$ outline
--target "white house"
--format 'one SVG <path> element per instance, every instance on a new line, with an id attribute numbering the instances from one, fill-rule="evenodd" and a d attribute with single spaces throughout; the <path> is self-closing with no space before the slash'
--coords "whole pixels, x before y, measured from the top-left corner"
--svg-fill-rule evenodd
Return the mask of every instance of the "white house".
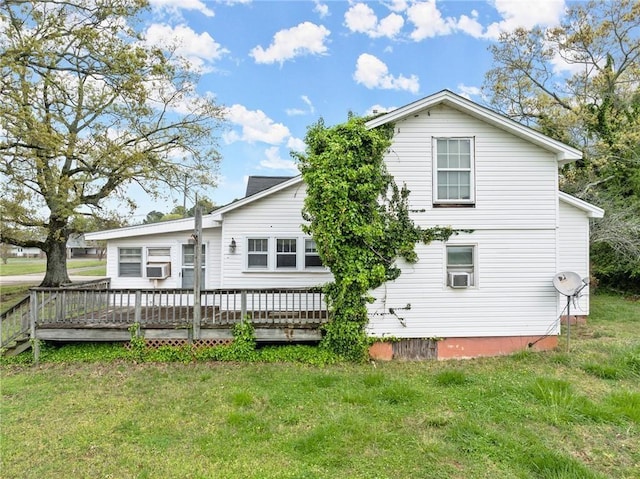
<path id="1" fill-rule="evenodd" d="M 466 357 L 509 353 L 533 345 L 540 349 L 555 347 L 566 300 L 554 288 L 552 281 L 557 272 L 574 271 L 582 277 L 589 277 L 589 220 L 604 216 L 601 209 L 558 191 L 558 166 L 580 159 L 582 153 L 464 98 L 445 90 L 369 121 L 370 128 L 393 122 L 396 133 L 385 160 L 388 169 L 399 185 L 405 183 L 410 191 L 410 207 L 415 223 L 424 227 L 440 225 L 474 231 L 452 237 L 448 242 L 417 245 L 418 263 L 402 265 L 402 276 L 372 292 L 376 300 L 370 306 L 368 332 L 374 337 L 404 339 L 431 338 L 430 344 L 436 358 Z M 308 287 L 331 281 L 331 273 L 320 264 L 313 240 L 300 231 L 305 186 L 300 176 L 289 178 L 253 178 L 248 186 L 248 196 L 203 216 L 203 288 Z M 114 288 L 192 287 L 194 271 L 193 218 L 86 234 L 87 240 L 107 240 L 107 273 Z M 588 287 L 571 310 L 581 315 L 588 315 Z M 390 354 L 395 345 L 383 342 L 376 353 Z"/>

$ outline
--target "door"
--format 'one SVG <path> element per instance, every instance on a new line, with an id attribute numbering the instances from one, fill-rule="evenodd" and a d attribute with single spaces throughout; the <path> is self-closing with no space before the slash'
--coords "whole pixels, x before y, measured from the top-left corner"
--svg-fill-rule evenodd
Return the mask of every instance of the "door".
<path id="1" fill-rule="evenodd" d="M 182 244 L 182 269 L 181 271 L 182 283 L 181 287 L 187 289 L 193 289 L 194 285 L 194 274 L 195 252 L 195 245 L 191 244 Z M 201 275 L 201 289 L 205 289 L 205 285 L 206 245 L 203 243 L 202 248 Z"/>

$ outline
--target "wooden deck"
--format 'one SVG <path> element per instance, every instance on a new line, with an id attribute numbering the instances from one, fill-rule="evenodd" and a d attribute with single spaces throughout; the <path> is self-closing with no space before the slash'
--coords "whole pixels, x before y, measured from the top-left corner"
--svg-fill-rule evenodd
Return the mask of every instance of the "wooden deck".
<path id="1" fill-rule="evenodd" d="M 25 338 L 49 341 L 127 341 L 131 339 L 133 326 L 147 340 L 232 340 L 232 327 L 244 318 L 253 324 L 257 342 L 296 342 L 317 341 L 321 339 L 321 326 L 329 320 L 324 295 L 320 289 L 219 289 L 202 291 L 198 308 L 192 291 L 179 289 L 151 289 L 147 290 L 111 289 L 102 282 L 62 288 L 32 288 L 28 302 L 12 311 L 2 315 L 2 346 L 6 348 L 10 340 L 14 341 L 18 338 L 17 331 Z"/>

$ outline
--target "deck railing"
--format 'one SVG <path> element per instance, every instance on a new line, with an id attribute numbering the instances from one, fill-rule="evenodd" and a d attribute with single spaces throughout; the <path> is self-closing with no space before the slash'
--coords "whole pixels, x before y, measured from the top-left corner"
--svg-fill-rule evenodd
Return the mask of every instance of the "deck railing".
<path id="1" fill-rule="evenodd" d="M 27 297 L 20 302 L 1 314 L 0 321 L 0 351 L 15 344 L 15 342 L 25 338 L 29 331 L 30 319 L 30 311 L 29 306 L 31 298 Z"/>
<path id="2" fill-rule="evenodd" d="M 1 314 L 0 317 L 0 350 L 13 346 L 16 342 L 28 338 L 32 316 L 33 293 L 31 295 Z M 97 289 L 108 289 L 110 284 L 110 279 L 93 280 L 84 282 L 66 284 L 61 288 L 56 289 L 59 293 L 75 289 L 82 289 L 86 290 Z M 39 303 L 42 310 L 52 309 L 52 299 L 56 297 L 56 293 L 41 298 Z"/>
<path id="3" fill-rule="evenodd" d="M 63 288 L 32 288 L 31 306 L 35 308 L 35 327 L 125 327 L 137 323 L 146 328 L 189 327 L 193 325 L 194 291 L 183 289 L 111 289 Z M 200 328 L 215 327 L 234 324 L 244 318 L 255 324 L 319 324 L 327 321 L 327 310 L 324 294 L 320 288 L 296 289 L 218 289 L 202 291 L 200 299 L 201 310 Z"/>

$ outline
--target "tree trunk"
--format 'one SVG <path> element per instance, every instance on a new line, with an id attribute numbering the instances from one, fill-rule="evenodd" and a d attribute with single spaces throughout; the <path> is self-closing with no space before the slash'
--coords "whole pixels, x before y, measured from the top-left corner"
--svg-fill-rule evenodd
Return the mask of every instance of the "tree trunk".
<path id="1" fill-rule="evenodd" d="M 45 243 L 44 248 L 47 259 L 47 266 L 45 276 L 40 286 L 45 287 L 58 287 L 65 283 L 70 282 L 67 270 L 66 253 L 67 235 L 60 235 L 59 232 L 51 231 Z"/>

